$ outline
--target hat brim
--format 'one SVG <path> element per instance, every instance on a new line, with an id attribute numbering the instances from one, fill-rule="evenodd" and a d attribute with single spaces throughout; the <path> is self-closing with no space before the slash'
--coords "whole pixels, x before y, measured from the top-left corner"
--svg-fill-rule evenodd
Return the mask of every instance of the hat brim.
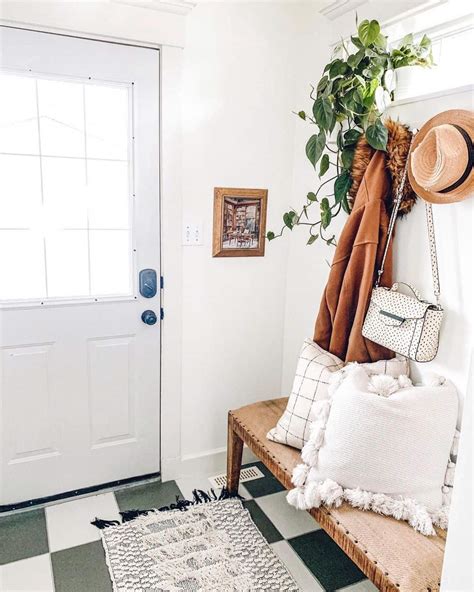
<path id="1" fill-rule="evenodd" d="M 435 127 L 444 124 L 455 124 L 463 128 L 469 135 L 472 141 L 474 141 L 474 113 L 467 110 L 454 109 L 445 111 L 435 116 L 426 122 L 415 136 L 412 144 L 411 153 L 415 150 L 430 130 Z M 461 201 L 474 193 L 474 169 L 463 183 L 458 187 L 452 191 L 445 193 L 434 192 L 425 189 L 418 184 L 413 176 L 411 164 L 411 154 L 408 169 L 409 179 L 411 186 L 416 194 L 423 199 L 429 202 L 437 204 L 446 204 Z"/>

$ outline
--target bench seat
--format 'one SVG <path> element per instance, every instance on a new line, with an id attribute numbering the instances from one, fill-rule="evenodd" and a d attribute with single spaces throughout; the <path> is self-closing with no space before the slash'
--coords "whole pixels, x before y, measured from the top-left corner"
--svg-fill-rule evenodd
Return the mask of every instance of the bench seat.
<path id="1" fill-rule="evenodd" d="M 421 592 L 434 592 L 440 590 L 440 584 L 446 534 L 443 530 L 437 528 L 437 536 L 426 537 L 413 530 L 407 523 L 377 514 L 356 509 L 344 503 L 340 508 L 311 508 L 310 514 L 373 583 L 382 591 Z M 301 462 L 299 450 L 267 440 L 266 433 L 276 425 L 286 406 L 288 398 L 281 398 L 256 403 L 228 412 L 228 464 L 227 473 L 228 487 L 233 491 L 237 490 L 242 458 L 242 448 L 244 442 L 287 489 L 292 489 L 291 476 L 294 466 Z"/>

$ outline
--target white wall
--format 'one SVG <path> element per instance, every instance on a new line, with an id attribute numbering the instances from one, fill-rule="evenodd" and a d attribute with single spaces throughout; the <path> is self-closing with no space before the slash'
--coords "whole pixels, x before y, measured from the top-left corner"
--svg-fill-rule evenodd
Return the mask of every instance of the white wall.
<path id="1" fill-rule="evenodd" d="M 307 5 L 289 5 L 268 3 L 235 5 L 211 3 L 197 6 L 188 17 L 184 66 L 183 108 L 184 151 L 183 174 L 183 220 L 204 222 L 204 243 L 202 247 L 184 247 L 183 252 L 183 365 L 182 374 L 182 459 L 224 450 L 226 443 L 226 415 L 228 410 L 251 402 L 280 395 L 286 274 L 287 240 L 281 240 L 268 244 L 264 258 L 211 258 L 213 191 L 214 186 L 269 188 L 267 229 L 276 229 L 280 223 L 282 211 L 290 207 L 294 151 L 293 141 L 296 118 L 291 112 L 296 108 L 295 91 L 301 87 L 297 67 L 307 36 L 321 33 L 314 9 Z"/>

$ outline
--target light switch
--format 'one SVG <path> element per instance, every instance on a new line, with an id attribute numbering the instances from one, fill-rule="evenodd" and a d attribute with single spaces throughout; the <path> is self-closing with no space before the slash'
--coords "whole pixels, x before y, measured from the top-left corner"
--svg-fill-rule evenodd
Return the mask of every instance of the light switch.
<path id="1" fill-rule="evenodd" d="M 192 223 L 185 223 L 183 227 L 183 246 L 198 246 L 202 245 L 202 224 L 194 222 Z"/>

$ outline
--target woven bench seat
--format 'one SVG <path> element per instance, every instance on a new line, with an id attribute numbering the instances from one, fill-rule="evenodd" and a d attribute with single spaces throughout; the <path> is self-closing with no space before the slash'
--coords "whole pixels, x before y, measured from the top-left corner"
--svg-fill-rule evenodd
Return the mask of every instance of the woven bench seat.
<path id="1" fill-rule="evenodd" d="M 437 529 L 437 536 L 427 538 L 413 530 L 407 523 L 373 513 L 355 509 L 346 504 L 336 509 L 323 507 L 310 510 L 310 514 L 373 583 L 382 591 L 421 592 L 434 592 L 439 590 L 446 535 L 445 531 Z M 287 397 L 255 403 L 229 412 L 228 421 L 228 462 L 227 475 L 228 487 L 233 491 L 237 490 L 242 458 L 242 449 L 244 442 L 287 489 L 292 488 L 291 477 L 293 467 L 301 461 L 299 450 L 266 440 L 266 433 L 276 425 L 287 404 Z"/>

